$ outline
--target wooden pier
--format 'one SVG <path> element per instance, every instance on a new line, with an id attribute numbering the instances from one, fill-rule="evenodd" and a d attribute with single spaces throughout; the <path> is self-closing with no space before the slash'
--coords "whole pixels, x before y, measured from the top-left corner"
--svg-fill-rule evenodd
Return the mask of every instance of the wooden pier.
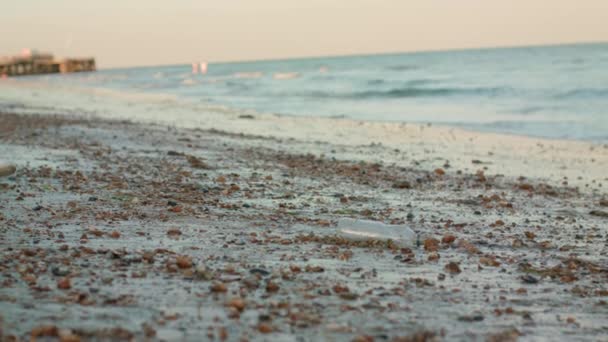
<path id="1" fill-rule="evenodd" d="M 55 60 L 52 54 L 32 52 L 26 49 L 20 56 L 0 58 L 0 77 L 7 77 L 42 74 L 66 73 L 92 71 L 96 71 L 95 58 L 68 58 L 60 60 Z"/>

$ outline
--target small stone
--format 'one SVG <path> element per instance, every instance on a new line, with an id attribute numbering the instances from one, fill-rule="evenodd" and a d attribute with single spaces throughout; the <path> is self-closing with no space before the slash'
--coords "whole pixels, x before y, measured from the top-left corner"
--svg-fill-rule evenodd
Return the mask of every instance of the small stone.
<path id="1" fill-rule="evenodd" d="M 433 238 L 429 238 L 424 241 L 424 247 L 425 251 L 430 252 L 436 252 L 439 248 L 439 240 Z"/>
<path id="2" fill-rule="evenodd" d="M 182 234 L 181 230 L 177 228 L 171 228 L 167 231 L 167 235 L 172 236 L 178 236 Z"/>
<path id="3" fill-rule="evenodd" d="M 245 309 L 246 305 L 245 301 L 241 298 L 233 298 L 228 302 L 228 306 L 234 308 L 240 312 L 241 312 Z"/>
<path id="4" fill-rule="evenodd" d="M 70 271 L 67 267 L 61 266 L 56 266 L 51 269 L 53 276 L 63 277 L 67 276 L 70 272 Z"/>
<path id="5" fill-rule="evenodd" d="M 601 217 L 608 218 L 608 212 L 604 211 L 596 210 L 592 210 L 590 213 L 590 215 Z"/>
<path id="6" fill-rule="evenodd" d="M 262 276 L 266 276 L 270 275 L 270 272 L 266 270 L 259 268 L 252 268 L 251 270 L 250 268 L 250 273 L 253 274 L 258 274 Z"/>
<path id="7" fill-rule="evenodd" d="M 197 279 L 202 280 L 209 280 L 213 279 L 213 272 L 206 267 L 201 265 L 196 268 L 194 274 Z"/>
<path id="8" fill-rule="evenodd" d="M 227 287 L 224 283 L 218 282 L 216 282 L 212 284 L 210 288 L 212 292 L 219 293 L 223 293 L 227 292 Z"/>
<path id="9" fill-rule="evenodd" d="M 176 259 L 176 263 L 179 268 L 184 269 L 191 268 L 193 264 L 192 261 L 192 259 L 188 256 L 178 256 Z"/>
<path id="10" fill-rule="evenodd" d="M 476 313 L 469 315 L 465 315 L 458 317 L 458 320 L 464 322 L 479 322 L 484 320 L 484 316 L 480 313 Z"/>
<path id="11" fill-rule="evenodd" d="M 412 187 L 410 182 L 406 181 L 400 181 L 393 184 L 393 188 L 398 189 L 411 189 Z"/>
<path id="12" fill-rule="evenodd" d="M 431 252 L 428 257 L 427 260 L 430 261 L 438 261 L 440 259 L 440 255 L 436 252 Z"/>
<path id="13" fill-rule="evenodd" d="M 459 263 L 451 262 L 447 264 L 446 263 L 445 270 L 449 273 L 453 274 L 457 274 L 461 273 L 461 270 L 458 264 Z"/>
<path id="14" fill-rule="evenodd" d="M 10 176 L 11 175 L 16 172 L 16 166 L 14 165 L 3 162 L 0 162 L 0 177 Z"/>
<path id="15" fill-rule="evenodd" d="M 44 326 L 39 326 L 32 329 L 31 334 L 31 339 L 35 341 L 37 337 L 57 337 L 59 333 L 59 331 L 57 327 L 53 325 L 48 325 Z"/>
<path id="16" fill-rule="evenodd" d="M 66 277 L 67 278 L 62 278 L 57 281 L 57 288 L 59 289 L 66 290 L 71 288 L 71 283 L 70 279 Z"/>
<path id="17" fill-rule="evenodd" d="M 258 326 L 258 331 L 265 334 L 270 333 L 274 330 L 273 329 L 271 325 L 267 323 L 260 323 Z"/>
<path id="18" fill-rule="evenodd" d="M 266 286 L 266 291 L 271 293 L 276 292 L 280 289 L 279 285 L 273 282 L 269 281 Z"/>
<path id="19" fill-rule="evenodd" d="M 536 277 L 529 275 L 523 275 L 521 278 L 524 283 L 531 284 L 535 284 L 539 282 L 539 281 Z"/>
<path id="20" fill-rule="evenodd" d="M 255 276 L 251 276 L 242 280 L 242 282 L 247 288 L 252 289 L 256 289 L 259 287 L 260 283 L 259 278 Z"/>
<path id="21" fill-rule="evenodd" d="M 59 341 L 62 342 L 80 342 L 81 340 L 80 336 L 79 336 L 75 334 L 70 330 L 65 330 L 65 329 L 59 331 Z"/>
<path id="22" fill-rule="evenodd" d="M 447 234 L 442 237 L 442 241 L 440 241 L 444 244 L 449 244 L 453 243 L 456 239 L 455 235 Z"/>

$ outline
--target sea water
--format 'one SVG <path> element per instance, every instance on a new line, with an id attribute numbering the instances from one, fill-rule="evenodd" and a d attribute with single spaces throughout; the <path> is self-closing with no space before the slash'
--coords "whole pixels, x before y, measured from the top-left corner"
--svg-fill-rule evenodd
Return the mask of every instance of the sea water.
<path id="1" fill-rule="evenodd" d="M 234 111 L 292 116 L 329 117 L 360 120 L 434 124 L 452 126 L 473 130 L 541 137 L 608 141 L 608 43 L 487 49 L 313 58 L 230 63 L 209 63 L 207 75 L 192 74 L 190 65 L 106 69 L 93 73 L 20 77 L 18 82 L 35 82 L 40 86 L 69 88 L 76 91 L 86 89 L 144 96 L 166 96 L 174 100 L 174 110 L 167 114 L 180 121 L 178 106 L 182 103 L 218 106 Z M 15 99 L 0 93 L 0 108 Z"/>

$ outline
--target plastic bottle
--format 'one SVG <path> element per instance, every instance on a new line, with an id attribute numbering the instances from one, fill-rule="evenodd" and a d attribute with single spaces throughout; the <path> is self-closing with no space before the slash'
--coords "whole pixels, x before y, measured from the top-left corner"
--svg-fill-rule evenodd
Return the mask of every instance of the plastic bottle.
<path id="1" fill-rule="evenodd" d="M 338 235 L 349 240 L 357 241 L 374 240 L 381 240 L 385 241 L 390 240 L 400 247 L 416 247 L 418 243 L 418 236 L 412 229 L 405 225 L 389 225 L 376 221 L 352 219 L 353 218 L 342 218 L 338 220 Z"/>

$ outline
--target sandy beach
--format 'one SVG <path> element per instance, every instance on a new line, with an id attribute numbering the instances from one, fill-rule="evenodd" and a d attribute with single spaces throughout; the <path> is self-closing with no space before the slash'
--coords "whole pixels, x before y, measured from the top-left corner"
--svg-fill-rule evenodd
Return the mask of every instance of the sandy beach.
<path id="1" fill-rule="evenodd" d="M 361 122 L 351 120 L 238 115 L 207 108 L 204 120 L 182 125 L 160 120 L 155 114 L 172 107 L 170 98 L 147 108 L 147 115 L 158 120 L 138 120 L 142 105 L 128 98 L 133 121 L 116 120 L 126 112 L 95 111 L 93 102 L 80 113 L 63 111 L 56 103 L 41 109 L 34 96 L 29 103 L 5 105 L 0 117 L 0 158 L 17 165 L 17 173 L 0 179 L 0 337 L 11 341 L 46 336 L 66 341 L 95 339 L 128 340 L 251 340 L 312 341 L 321 340 L 392 341 L 475 340 L 602 340 L 607 334 L 608 259 L 607 252 L 608 200 L 605 192 L 608 146 L 584 142 L 536 139 L 421 125 Z M 336 222 L 341 216 L 408 225 L 421 236 L 419 247 L 402 249 L 384 241 L 352 242 L 336 236 Z"/>

